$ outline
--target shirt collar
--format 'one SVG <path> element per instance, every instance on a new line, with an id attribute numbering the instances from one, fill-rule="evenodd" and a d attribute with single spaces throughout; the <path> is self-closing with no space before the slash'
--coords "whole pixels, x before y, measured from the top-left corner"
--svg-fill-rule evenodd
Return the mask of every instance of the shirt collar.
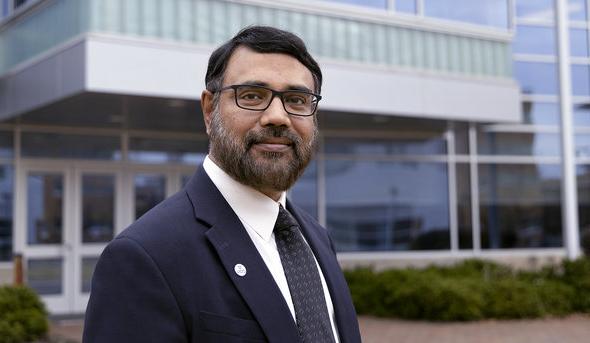
<path id="1" fill-rule="evenodd" d="M 282 192 L 279 201 L 277 202 L 260 192 L 235 180 L 211 160 L 207 154 L 203 164 L 203 167 L 208 175 L 240 220 L 251 228 L 265 241 L 270 241 L 279 210 L 279 202 L 284 208 L 286 204 L 286 192 Z"/>

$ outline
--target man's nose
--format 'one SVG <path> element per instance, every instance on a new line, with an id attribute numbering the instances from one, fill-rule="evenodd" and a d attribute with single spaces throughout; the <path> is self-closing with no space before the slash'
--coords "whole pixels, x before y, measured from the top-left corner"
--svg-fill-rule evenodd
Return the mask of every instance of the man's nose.
<path id="1" fill-rule="evenodd" d="M 274 96 L 269 106 L 262 114 L 260 118 L 260 122 L 261 126 L 291 126 L 290 115 L 285 111 L 283 104 L 279 96 Z"/>

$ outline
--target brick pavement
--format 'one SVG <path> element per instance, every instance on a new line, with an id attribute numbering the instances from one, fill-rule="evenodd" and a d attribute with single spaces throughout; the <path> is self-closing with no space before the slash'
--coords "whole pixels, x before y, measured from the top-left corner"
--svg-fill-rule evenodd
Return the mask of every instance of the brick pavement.
<path id="1" fill-rule="evenodd" d="M 439 323 L 393 320 L 361 316 L 359 320 L 364 343 L 489 343 L 585 343 L 590 342 L 590 316 L 576 315 L 563 318 L 532 320 L 504 321 L 486 321 L 462 323 Z M 54 341 L 71 343 L 81 342 L 82 320 L 71 320 L 52 321 L 51 332 Z"/>
<path id="2" fill-rule="evenodd" d="M 428 342 L 445 343 L 584 343 L 590 342 L 590 316 L 575 315 L 564 318 L 540 319 L 534 320 L 495 321 L 489 320 L 485 321 L 462 323 L 440 323 L 405 321 L 367 317 L 359 318 L 364 343 L 424 343 Z"/>

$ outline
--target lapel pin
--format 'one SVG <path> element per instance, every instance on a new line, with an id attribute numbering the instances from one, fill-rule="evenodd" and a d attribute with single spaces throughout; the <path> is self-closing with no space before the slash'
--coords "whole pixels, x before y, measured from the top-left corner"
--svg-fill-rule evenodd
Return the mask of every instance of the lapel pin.
<path id="1" fill-rule="evenodd" d="M 241 277 L 245 276 L 247 272 L 246 267 L 242 264 L 236 264 L 234 268 L 235 273 L 239 276 Z"/>

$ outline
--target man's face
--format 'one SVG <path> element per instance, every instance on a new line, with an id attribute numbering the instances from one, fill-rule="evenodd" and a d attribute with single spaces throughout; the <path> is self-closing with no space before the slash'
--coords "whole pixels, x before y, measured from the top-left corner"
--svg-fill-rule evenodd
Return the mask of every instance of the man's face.
<path id="1" fill-rule="evenodd" d="M 317 141 L 317 127 L 313 116 L 301 117 L 290 115 L 286 112 L 279 97 L 275 97 L 265 111 L 253 111 L 240 108 L 235 104 L 234 89 L 220 92 L 218 105 L 212 108 L 209 115 L 205 112 L 205 120 L 210 139 L 210 155 L 217 164 L 235 179 L 258 190 L 276 200 L 279 194 L 292 186 L 309 162 Z M 245 47 L 238 47 L 231 56 L 226 69 L 222 87 L 231 85 L 250 84 L 262 85 L 280 91 L 292 89 L 299 90 L 303 89 L 314 90 L 314 82 L 311 72 L 296 59 L 288 55 L 271 53 L 267 54 L 258 53 Z"/>

